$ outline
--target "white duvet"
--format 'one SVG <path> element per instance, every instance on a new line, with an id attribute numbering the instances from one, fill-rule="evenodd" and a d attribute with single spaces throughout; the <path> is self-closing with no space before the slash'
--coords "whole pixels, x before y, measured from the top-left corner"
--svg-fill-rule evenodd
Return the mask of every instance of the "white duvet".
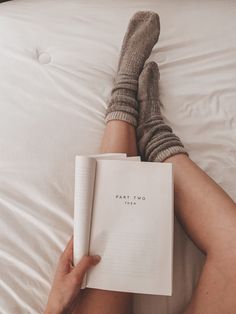
<path id="1" fill-rule="evenodd" d="M 116 71 L 121 43 L 130 17 L 138 10 L 153 10 L 159 13 L 161 21 L 161 36 L 150 58 L 159 64 L 161 76 L 160 87 L 161 99 L 164 105 L 163 114 L 168 122 L 182 139 L 193 160 L 213 178 L 236 200 L 235 182 L 236 168 L 236 2 L 232 0 L 199 1 L 181 0 L 120 1 L 98 0 L 16 0 L 0 4 L 0 216 L 0 314 L 42 313 L 47 299 L 57 259 L 72 233 L 73 219 L 74 167 L 75 154 L 97 154 L 104 127 L 104 114 Z M 204 257 L 182 231 L 181 227 L 176 222 L 175 235 L 174 290 L 173 297 L 135 296 L 135 314 L 179 314 L 189 301 L 200 272 Z"/>

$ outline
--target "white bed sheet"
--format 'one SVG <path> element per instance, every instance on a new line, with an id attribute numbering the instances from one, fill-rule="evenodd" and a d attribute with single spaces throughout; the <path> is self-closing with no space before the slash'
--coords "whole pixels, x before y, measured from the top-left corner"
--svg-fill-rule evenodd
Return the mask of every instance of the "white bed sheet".
<path id="1" fill-rule="evenodd" d="M 161 99 L 164 104 L 163 114 L 168 122 L 182 139 L 192 159 L 212 177 L 236 200 L 235 182 L 236 146 L 236 4 L 234 0 L 217 1 L 164 0 L 134 1 L 60 0 L 17 0 L 0 4 L 0 214 L 0 313 L 14 314 L 31 313 L 42 313 L 46 302 L 57 259 L 72 233 L 73 217 L 74 163 L 76 154 L 97 154 L 104 127 L 103 118 L 117 66 L 120 47 L 129 18 L 138 10 L 153 10 L 159 13 L 161 21 L 161 35 L 150 59 L 159 63 L 161 76 L 160 87 Z M 189 301 L 200 272 L 204 257 L 182 231 L 181 227 L 176 222 L 175 235 L 174 291 L 173 297 L 135 296 L 135 314 L 179 314 Z"/>

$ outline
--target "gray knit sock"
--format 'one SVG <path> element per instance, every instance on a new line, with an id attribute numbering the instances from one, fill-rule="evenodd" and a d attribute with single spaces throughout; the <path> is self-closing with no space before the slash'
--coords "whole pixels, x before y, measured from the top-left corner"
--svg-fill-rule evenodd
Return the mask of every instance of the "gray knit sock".
<path id="1" fill-rule="evenodd" d="M 129 23 L 128 28 L 123 41 L 119 62 L 117 74 L 115 80 L 115 85 L 112 91 L 111 98 L 106 112 L 105 121 L 106 123 L 111 120 L 123 120 L 135 126 L 137 125 L 138 113 L 138 104 L 136 99 L 138 86 L 138 78 L 142 70 L 145 63 L 158 39 L 160 30 L 159 18 L 156 13 L 147 11 L 139 11 L 131 19 Z"/>
<path id="2" fill-rule="evenodd" d="M 159 78 L 159 72 L 157 64 L 154 62 L 150 62 L 144 68 L 139 78 L 138 98 L 139 104 L 139 116 L 137 132 L 137 136 L 139 151 L 143 159 L 144 160 L 161 162 L 174 155 L 181 153 L 187 154 L 186 150 L 178 137 L 174 134 L 172 130 L 163 120 L 160 110 L 161 104 L 159 98 L 158 84 Z"/>

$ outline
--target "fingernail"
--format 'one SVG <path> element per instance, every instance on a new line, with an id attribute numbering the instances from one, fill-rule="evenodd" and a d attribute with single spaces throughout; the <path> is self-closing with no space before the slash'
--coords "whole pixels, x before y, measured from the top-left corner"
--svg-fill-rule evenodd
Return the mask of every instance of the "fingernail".
<path id="1" fill-rule="evenodd" d="M 95 255 L 93 256 L 94 260 L 95 263 L 99 263 L 101 259 L 102 258 L 98 255 Z"/>

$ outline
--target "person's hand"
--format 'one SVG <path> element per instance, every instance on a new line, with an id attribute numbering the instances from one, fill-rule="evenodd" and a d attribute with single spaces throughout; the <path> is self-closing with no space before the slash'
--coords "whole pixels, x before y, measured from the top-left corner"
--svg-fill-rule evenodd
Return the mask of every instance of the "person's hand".
<path id="1" fill-rule="evenodd" d="M 45 314 L 67 314 L 72 313 L 77 304 L 81 286 L 84 276 L 90 267 L 96 265 L 100 260 L 100 256 L 97 255 L 93 256 L 84 256 L 80 261 L 75 267 L 72 266 L 73 252 L 73 240 L 71 239 L 68 244 L 61 256 L 58 263 L 53 283 L 46 308 Z"/>

